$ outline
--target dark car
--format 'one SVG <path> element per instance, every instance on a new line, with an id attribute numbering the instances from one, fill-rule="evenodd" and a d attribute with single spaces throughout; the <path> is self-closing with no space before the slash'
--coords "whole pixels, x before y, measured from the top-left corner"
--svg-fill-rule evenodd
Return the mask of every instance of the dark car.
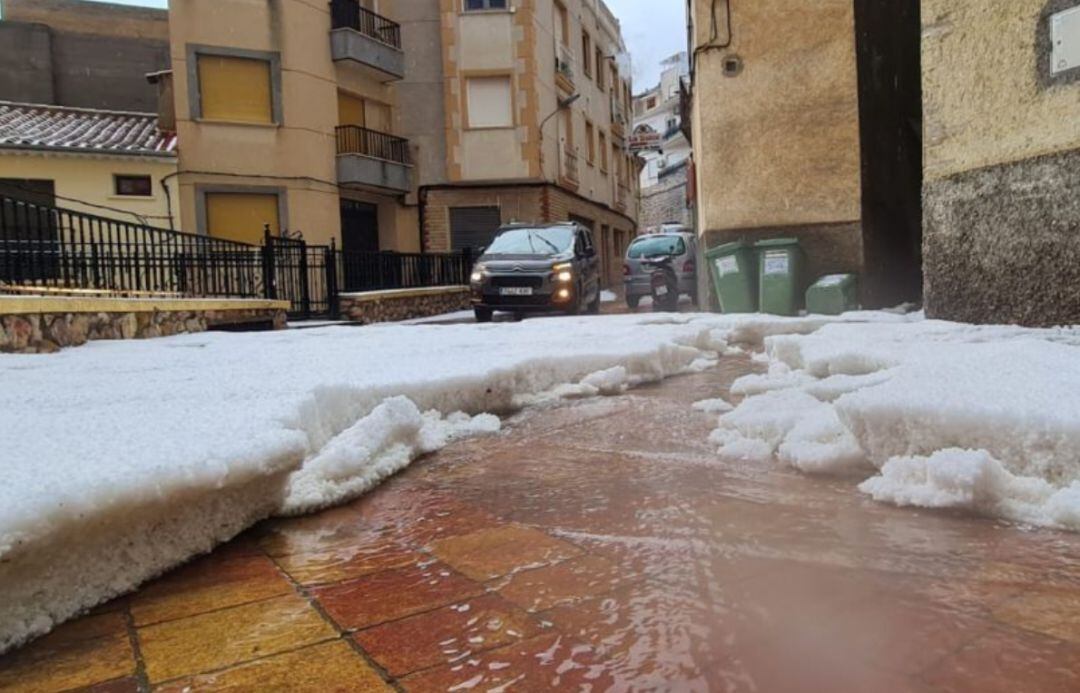
<path id="1" fill-rule="evenodd" d="M 471 277 L 472 301 L 477 322 L 489 322 L 495 311 L 511 312 L 520 315 L 532 312 L 561 312 L 572 315 L 587 311 L 594 314 L 599 311 L 601 290 L 599 261 L 590 230 L 574 221 L 543 225 L 512 225 L 503 227 L 478 261 Z"/>

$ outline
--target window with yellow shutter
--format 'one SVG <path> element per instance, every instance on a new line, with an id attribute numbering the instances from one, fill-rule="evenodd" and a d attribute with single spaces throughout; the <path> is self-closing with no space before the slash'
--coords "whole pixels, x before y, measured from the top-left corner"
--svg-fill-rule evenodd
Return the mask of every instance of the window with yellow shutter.
<path id="1" fill-rule="evenodd" d="M 200 46 L 188 46 L 189 97 L 192 119 L 225 122 L 263 124 L 276 124 L 281 122 L 280 74 L 280 57 L 275 53 Z"/>
<path id="2" fill-rule="evenodd" d="M 270 226 L 271 235 L 280 235 L 279 195 L 272 193 L 218 192 L 205 192 L 205 229 L 208 236 L 258 245 L 263 242 L 266 224 Z"/>

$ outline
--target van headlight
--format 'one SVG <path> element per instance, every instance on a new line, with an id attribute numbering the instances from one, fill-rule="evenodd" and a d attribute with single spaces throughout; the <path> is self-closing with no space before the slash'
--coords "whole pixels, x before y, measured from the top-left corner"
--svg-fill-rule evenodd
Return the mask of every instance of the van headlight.
<path id="1" fill-rule="evenodd" d="M 557 281 L 565 283 L 573 280 L 572 263 L 562 263 L 553 266 L 552 270 L 554 273 Z"/>
<path id="2" fill-rule="evenodd" d="M 485 276 L 485 269 L 481 266 L 477 266 L 473 271 L 470 278 L 472 284 L 478 284 L 482 282 Z"/>

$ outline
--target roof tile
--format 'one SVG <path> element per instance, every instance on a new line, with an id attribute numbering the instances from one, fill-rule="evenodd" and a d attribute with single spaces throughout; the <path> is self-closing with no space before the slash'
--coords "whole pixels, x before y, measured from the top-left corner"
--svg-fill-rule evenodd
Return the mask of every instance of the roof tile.
<path id="1" fill-rule="evenodd" d="M 167 156 L 176 152 L 176 134 L 159 130 L 156 114 L 97 110 L 45 105 L 24 104 L 0 101 L 0 148 L 67 150 L 75 152 L 150 156 Z"/>

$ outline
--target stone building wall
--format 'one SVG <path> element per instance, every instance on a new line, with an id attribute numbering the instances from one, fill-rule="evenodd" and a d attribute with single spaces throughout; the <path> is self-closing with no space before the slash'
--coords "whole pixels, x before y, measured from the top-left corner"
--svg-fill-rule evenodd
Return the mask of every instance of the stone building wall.
<path id="1" fill-rule="evenodd" d="M 925 109 L 924 256 L 926 308 L 929 316 L 962 321 L 1051 325 L 1080 321 L 1080 68 L 1051 75 L 1049 23 L 1052 13 L 1080 5 L 1080 0 L 1015 0 L 1006 11 L 984 0 L 923 0 L 923 85 Z"/>
<path id="2" fill-rule="evenodd" d="M 49 354 L 67 347 L 75 347 L 96 340 L 146 339 L 201 332 L 218 327 L 234 327 L 248 325 L 279 329 L 285 329 L 287 304 L 275 302 L 257 307 L 226 307 L 220 300 L 202 307 L 195 302 L 181 302 L 172 310 L 167 305 L 140 306 L 138 301 L 100 299 L 92 301 L 77 300 L 69 305 L 62 299 L 8 298 L 0 297 L 0 353 Z M 40 304 L 40 308 L 33 307 L 35 302 Z"/>
<path id="3" fill-rule="evenodd" d="M 687 200 L 687 184 L 688 166 L 682 165 L 675 171 L 661 178 L 658 185 L 643 189 L 641 195 L 641 212 L 639 221 L 641 229 L 646 231 L 665 223 L 680 223 L 688 227 L 694 226 Z"/>
<path id="4" fill-rule="evenodd" d="M 340 310 L 342 318 L 361 324 L 392 322 L 435 316 L 471 308 L 469 287 L 439 287 L 431 289 L 403 290 L 340 295 Z"/>

